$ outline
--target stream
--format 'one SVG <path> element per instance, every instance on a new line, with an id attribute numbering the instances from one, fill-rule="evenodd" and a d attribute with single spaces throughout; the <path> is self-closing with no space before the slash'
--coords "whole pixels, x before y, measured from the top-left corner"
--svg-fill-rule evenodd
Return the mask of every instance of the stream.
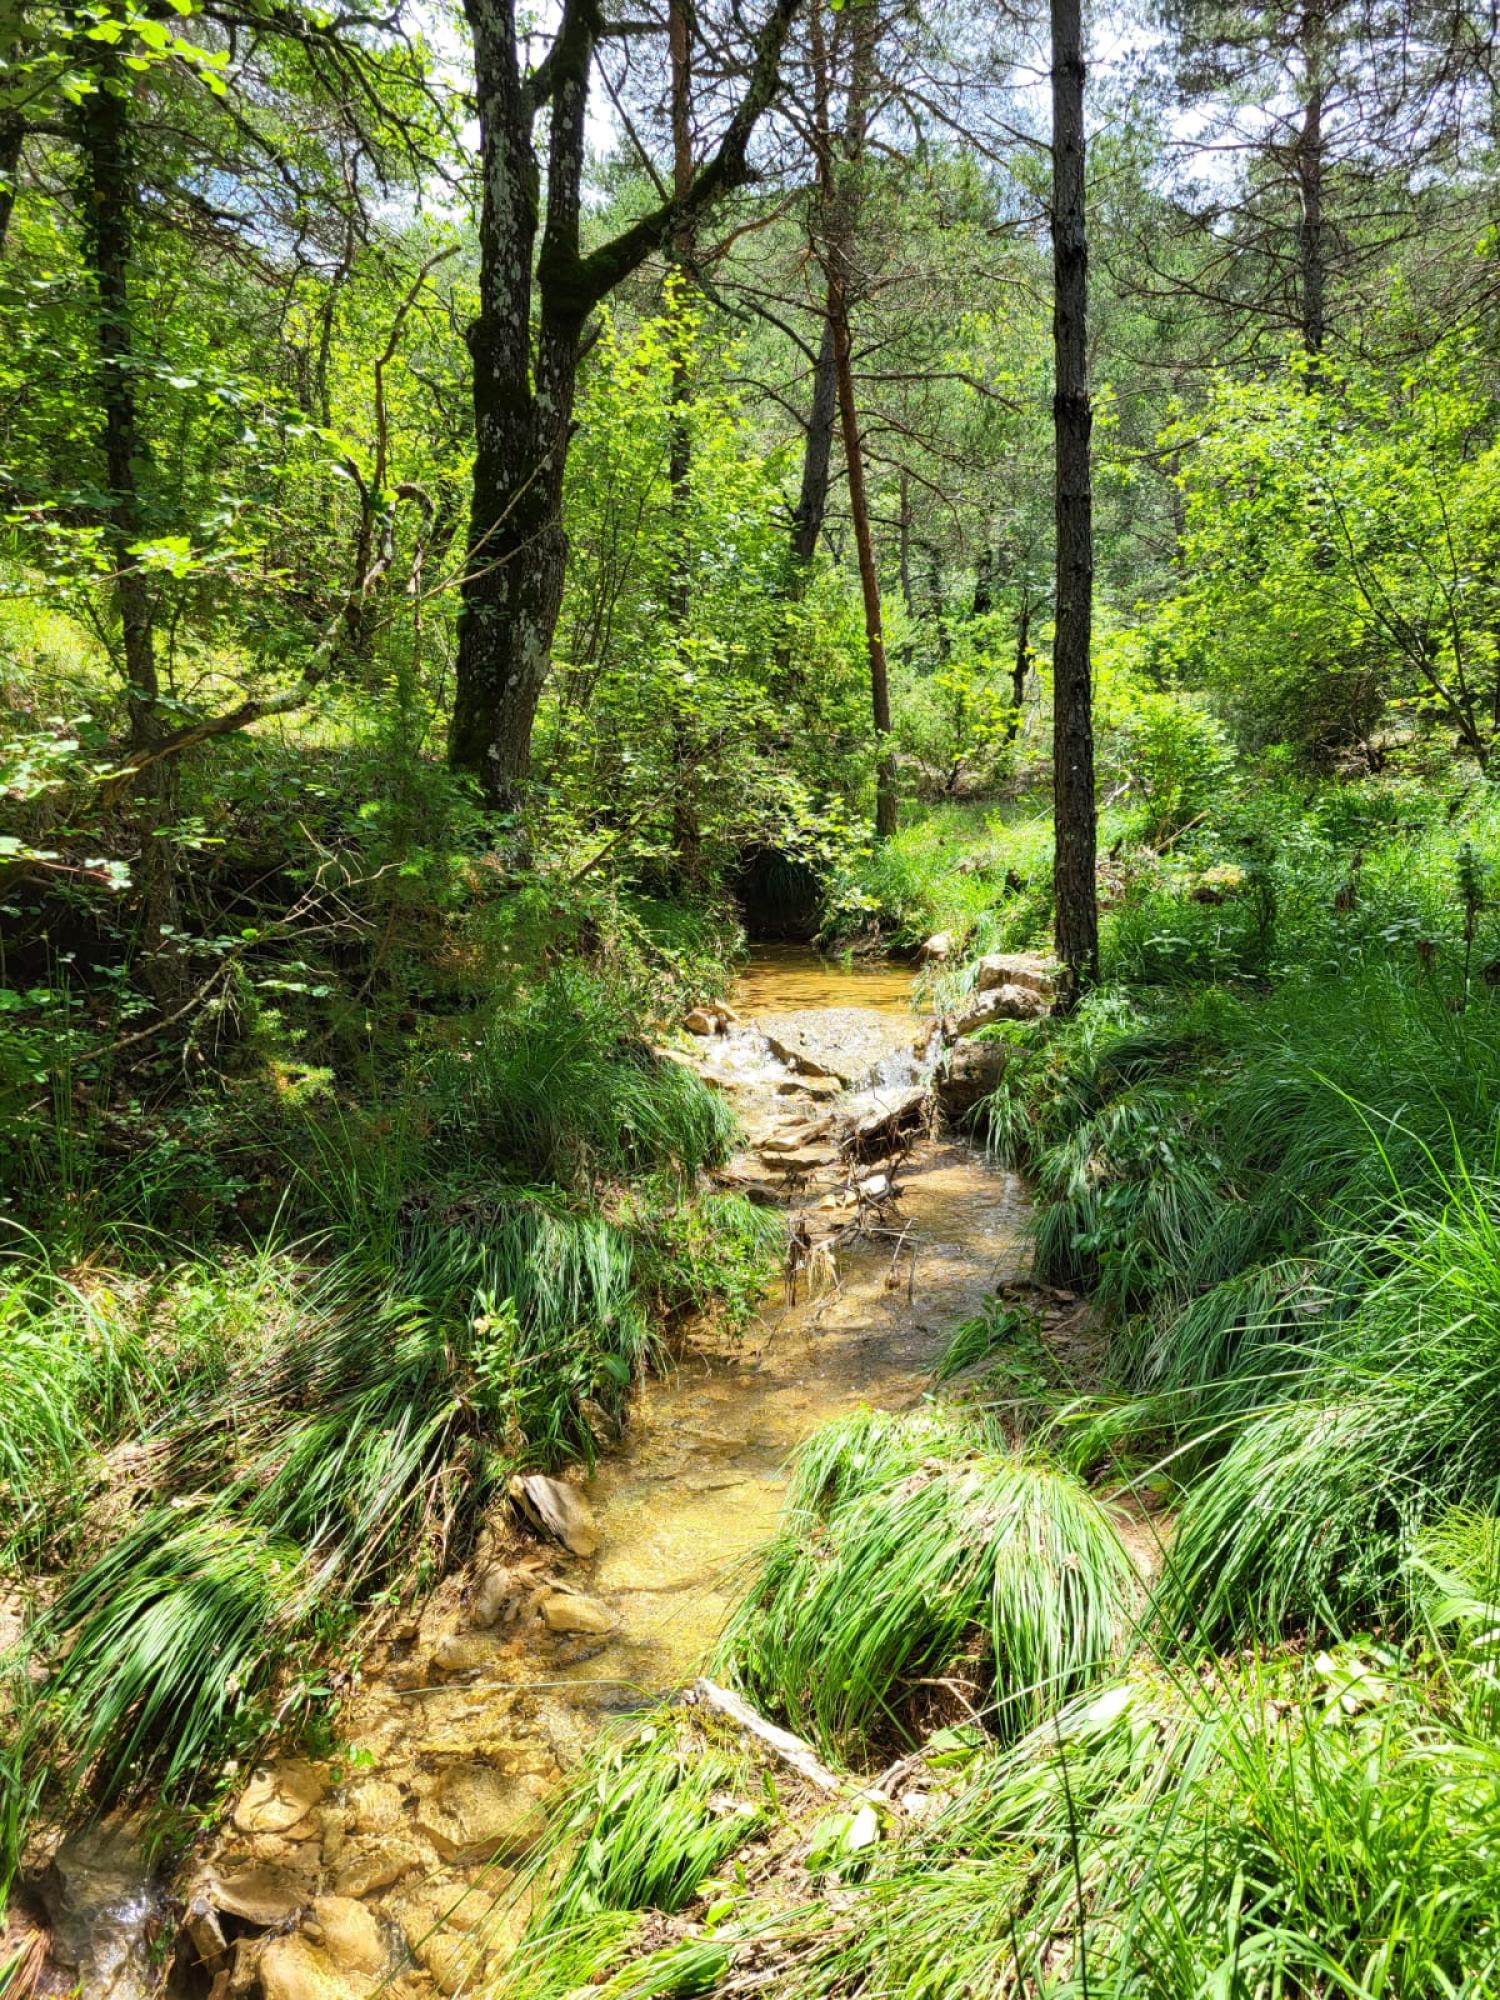
<path id="1" fill-rule="evenodd" d="M 817 1424 L 866 1402 L 897 1409 L 920 1398 L 947 1333 L 1023 1263 L 1024 1194 L 1015 1176 L 992 1169 L 971 1144 L 916 1134 L 851 1170 L 825 1128 L 858 1120 L 863 1131 L 914 1097 L 924 1025 L 911 1006 L 911 974 L 888 966 L 841 969 L 798 947 L 757 950 L 731 997 L 735 1018 L 678 1051 L 741 1110 L 748 1146 L 724 1178 L 765 1200 L 782 1190 L 804 1237 L 837 1245 L 810 1258 L 791 1299 L 781 1282 L 743 1334 L 690 1333 L 669 1373 L 642 1386 L 627 1431 L 580 1489 L 597 1552 L 583 1556 L 519 1531 L 504 1508 L 473 1565 L 348 1662 L 335 1756 L 276 1759 L 251 1773 L 228 1816 L 178 1878 L 201 1968 L 174 1975 L 181 1993 L 264 1993 L 266 2000 L 361 2000 L 376 1988 L 415 1999 L 476 1984 L 524 1918 L 500 1893 L 537 1827 L 544 1798 L 579 1760 L 608 1715 L 640 1707 L 700 1672 L 754 1550 L 773 1532 L 786 1491 L 788 1454 Z M 149 1942 L 166 1909 L 144 1872 L 122 1864 L 118 1828 L 66 1842 L 53 1868 L 53 1915 L 65 1914 L 67 1968 L 43 1975 L 54 1993 L 80 1983 L 86 2000 L 142 2000 L 159 1986 Z"/>

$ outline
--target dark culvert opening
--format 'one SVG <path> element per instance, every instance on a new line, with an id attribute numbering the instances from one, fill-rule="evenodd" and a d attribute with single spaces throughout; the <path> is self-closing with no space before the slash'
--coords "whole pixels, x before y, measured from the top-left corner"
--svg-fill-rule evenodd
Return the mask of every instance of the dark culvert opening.
<path id="1" fill-rule="evenodd" d="M 817 935 L 822 915 L 823 883 L 812 865 L 770 847 L 755 847 L 744 851 L 730 873 L 728 885 L 739 906 L 748 939 L 757 942 L 809 942 Z"/>

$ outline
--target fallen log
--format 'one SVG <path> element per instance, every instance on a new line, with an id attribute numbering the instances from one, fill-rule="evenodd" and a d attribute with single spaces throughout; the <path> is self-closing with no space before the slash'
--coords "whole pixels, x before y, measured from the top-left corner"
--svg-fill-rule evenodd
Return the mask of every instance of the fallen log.
<path id="1" fill-rule="evenodd" d="M 687 1698 L 714 1711 L 763 1744 L 807 1782 L 820 1791 L 833 1792 L 840 1790 L 844 1782 L 823 1764 L 807 1742 L 763 1717 L 735 1693 L 701 1676 L 693 1684 Z"/>

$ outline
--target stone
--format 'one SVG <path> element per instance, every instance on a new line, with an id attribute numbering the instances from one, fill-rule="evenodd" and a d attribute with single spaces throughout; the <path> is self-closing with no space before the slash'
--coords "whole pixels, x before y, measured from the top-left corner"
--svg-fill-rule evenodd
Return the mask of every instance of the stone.
<path id="1" fill-rule="evenodd" d="M 366 2000 L 377 1982 L 368 1974 L 347 1972 L 307 1936 L 295 1932 L 289 1936 L 269 1939 L 259 1957 L 260 1986 L 265 2000 Z"/>
<path id="2" fill-rule="evenodd" d="M 829 1101 L 836 1098 L 841 1094 L 843 1087 L 836 1076 L 796 1074 L 779 1080 L 775 1085 L 775 1094 L 779 1096 L 807 1096 L 816 1101 Z"/>
<path id="3" fill-rule="evenodd" d="M 257 1928 L 268 1929 L 286 1922 L 303 1906 L 306 1899 L 306 1881 L 290 1871 L 270 1864 L 259 1864 L 221 1874 L 210 1874 L 202 1881 L 202 1890 L 217 1911 L 241 1919 Z"/>
<path id="4" fill-rule="evenodd" d="M 937 1101 L 944 1114 L 951 1119 L 958 1119 L 970 1112 L 979 1101 L 998 1088 L 1009 1052 L 1003 1042 L 966 1040 L 958 1043 L 949 1052 L 935 1082 Z"/>
<path id="5" fill-rule="evenodd" d="M 371 1973 L 380 1971 L 389 1956 L 386 1942 L 377 1919 L 361 1902 L 344 1895 L 324 1895 L 315 1899 L 303 1927 L 304 1934 L 312 1939 L 337 1968 L 343 1971 Z"/>
<path id="6" fill-rule="evenodd" d="M 511 1480 L 509 1490 L 513 1503 L 532 1525 L 557 1540 L 573 1554 L 585 1558 L 596 1554 L 598 1538 L 589 1504 L 575 1488 L 563 1481 L 539 1473 L 517 1475 Z"/>
<path id="7" fill-rule="evenodd" d="M 523 1606 L 531 1586 L 531 1579 L 507 1565 L 495 1564 L 486 1569 L 477 1580 L 470 1602 L 471 1623 L 477 1628 L 484 1629 L 513 1620 Z"/>
<path id="8" fill-rule="evenodd" d="M 443 1860 L 463 1862 L 518 1858 L 531 1847 L 544 1829 L 545 1819 L 537 1794 L 530 1786 L 487 1765 L 455 1765 L 442 1772 L 430 1797 L 421 1804 L 415 1815 L 416 1829 L 432 1840 Z"/>
<path id="9" fill-rule="evenodd" d="M 1036 1019 L 1048 1012 L 1049 1003 L 1034 990 L 1013 983 L 986 990 L 972 997 L 953 1021 L 953 1033 L 960 1038 L 975 1033 L 981 1028 L 998 1021 Z"/>
<path id="10" fill-rule="evenodd" d="M 1018 986 L 1026 989 L 1049 1003 L 1056 997 L 1059 968 L 1055 961 L 1041 954 L 1029 953 L 996 953 L 981 957 L 976 968 L 975 991 L 983 993 L 1006 986 Z"/>
<path id="11" fill-rule="evenodd" d="M 851 1103 L 847 1141 L 865 1147 L 878 1138 L 895 1137 L 904 1127 L 919 1122 L 927 1103 L 928 1093 L 924 1086 L 912 1084 L 901 1088 L 878 1090 L 863 1094 Z"/>
<path id="12" fill-rule="evenodd" d="M 684 1018 L 683 1025 L 687 1032 L 704 1037 L 711 1036 L 719 1031 L 720 1024 L 716 1014 L 704 1007 L 694 1007 L 688 1011 Z"/>
<path id="13" fill-rule="evenodd" d="M 933 934 L 923 942 L 917 953 L 918 964 L 926 965 L 946 962 L 952 954 L 954 946 L 954 938 L 951 931 L 944 930 Z"/>
<path id="14" fill-rule="evenodd" d="M 414 1843 L 396 1840 L 386 1840 L 346 1853 L 334 1878 L 334 1888 L 340 1896 L 362 1898 L 386 1889 L 423 1864 L 423 1853 Z"/>
<path id="15" fill-rule="evenodd" d="M 849 1087 L 875 1077 L 893 1057 L 906 1060 L 911 1038 L 911 1020 L 870 1008 L 842 1007 L 761 1016 L 753 1023 L 779 1061 L 804 1075 L 832 1078 Z"/>
<path id="16" fill-rule="evenodd" d="M 283 1833 L 302 1822 L 326 1794 L 326 1783 L 315 1767 L 303 1760 L 285 1759 L 258 1766 L 233 1810 L 233 1824 L 244 1833 Z"/>
<path id="17" fill-rule="evenodd" d="M 563 1590 L 551 1590 L 542 1597 L 538 1606 L 539 1615 L 549 1630 L 554 1632 L 604 1635 L 615 1630 L 619 1622 L 618 1615 L 607 1605 L 587 1595 Z"/>
<path id="18" fill-rule="evenodd" d="M 441 1636 L 433 1648 L 432 1661 L 435 1670 L 444 1673 L 471 1672 L 493 1664 L 503 1653 L 505 1641 L 495 1632 L 450 1632 Z"/>
<path id="19" fill-rule="evenodd" d="M 374 1778 L 359 1781 L 349 1788 L 347 1801 L 351 1831 L 363 1834 L 377 1834 L 396 1830 L 406 1819 L 406 1804 L 400 1788 L 389 1780 Z"/>
<path id="20" fill-rule="evenodd" d="M 776 1154 L 767 1161 L 783 1173 L 806 1173 L 834 1165 L 839 1157 L 837 1149 L 830 1146 L 812 1146 Z"/>
<path id="21" fill-rule="evenodd" d="M 832 1127 L 833 1116 L 830 1112 L 817 1120 L 776 1131 L 759 1141 L 758 1150 L 764 1156 L 798 1152 L 826 1136 Z"/>

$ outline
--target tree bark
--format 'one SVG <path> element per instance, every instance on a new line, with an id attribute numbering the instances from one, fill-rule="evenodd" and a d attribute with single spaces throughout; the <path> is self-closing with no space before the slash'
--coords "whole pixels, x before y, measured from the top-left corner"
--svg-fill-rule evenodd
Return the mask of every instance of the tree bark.
<path id="1" fill-rule="evenodd" d="M 26 127 L 23 118 L 17 112 L 0 112 L 0 253 L 4 252 L 15 199 Z"/>
<path id="2" fill-rule="evenodd" d="M 847 307 L 841 279 L 830 280 L 829 315 L 833 328 L 846 473 L 861 586 L 877 757 L 876 838 L 886 839 L 896 832 L 899 817 L 894 756 L 890 747 L 891 715 L 880 587 L 874 551 L 856 405 Z"/>
<path id="3" fill-rule="evenodd" d="M 1323 119 L 1326 90 L 1325 23 L 1320 0 L 1316 0 L 1304 12 L 1302 23 L 1305 88 L 1304 117 L 1297 152 L 1297 174 L 1301 211 L 1298 238 L 1299 304 L 1304 348 L 1314 365 L 1324 349 L 1326 334 L 1326 255 L 1324 207 L 1326 156 Z M 1316 365 L 1309 375 L 1310 384 L 1316 377 Z"/>
<path id="4" fill-rule="evenodd" d="M 1092 412 L 1088 378 L 1087 323 L 1088 260 L 1085 203 L 1084 57 L 1080 0 L 1051 0 L 1055 392 L 1056 619 L 1054 649 L 1055 940 L 1064 971 L 1059 1006 L 1067 1012 L 1098 976 L 1096 825 L 1091 704 L 1092 536 L 1091 451 Z"/>
<path id="5" fill-rule="evenodd" d="M 687 540 L 691 496 L 692 442 L 687 410 L 691 392 L 685 326 L 674 324 L 670 390 L 672 405 L 668 466 L 673 522 L 672 568 L 668 589 L 668 612 L 674 628 L 685 631 L 691 607 L 691 584 Z M 685 203 L 693 178 L 691 118 L 691 35 L 690 0 L 669 0 L 670 119 L 673 157 L 673 194 L 679 204 Z M 677 879 L 687 888 L 696 884 L 702 869 L 701 828 L 692 793 L 694 760 L 690 730 L 680 709 L 673 726 L 672 848 Z M 695 231 L 686 220 L 673 233 L 670 262 L 677 283 L 669 288 L 668 305 L 676 316 L 685 312 L 695 251 Z"/>
<path id="6" fill-rule="evenodd" d="M 815 0 L 813 50 L 819 111 L 817 140 L 823 236 L 821 256 L 826 284 L 826 320 L 831 336 L 846 476 L 862 594 L 877 761 L 876 838 L 885 839 L 897 831 L 898 809 L 894 755 L 890 746 L 891 718 L 879 575 L 874 550 L 853 372 L 850 297 L 857 219 L 878 22 L 874 0 L 852 12 L 850 77 L 842 131 L 842 159 L 836 162 L 828 114 L 828 54 L 822 30 L 821 0 Z"/>
<path id="7" fill-rule="evenodd" d="M 775 0 L 756 41 L 746 85 L 715 152 L 694 175 L 685 195 L 673 195 L 587 255 L 579 248 L 586 105 L 591 63 L 604 23 L 598 0 L 563 0 L 559 25 L 543 63 L 527 78 L 519 70 L 514 0 L 464 0 L 474 48 L 483 196 L 480 235 L 480 308 L 469 338 L 474 367 L 475 459 L 468 559 L 464 584 L 449 761 L 475 778 L 488 803 L 512 805 L 529 771 L 532 733 L 561 603 L 567 554 L 561 504 L 584 323 L 605 296 L 720 196 L 747 178 L 749 141 L 776 88 L 782 48 L 798 0 Z M 545 225 L 541 218 L 540 169 L 532 131 L 542 105 L 550 106 Z M 537 331 L 532 335 L 534 252 Z"/>
<path id="8" fill-rule="evenodd" d="M 815 555 L 827 507 L 833 440 L 838 418 L 838 396 L 832 324 L 825 315 L 819 348 L 814 367 L 810 410 L 806 429 L 799 499 L 794 513 L 791 542 L 793 591 L 800 596 Z"/>
<path id="9" fill-rule="evenodd" d="M 1026 687 L 1031 665 L 1030 631 L 1032 612 L 1029 590 L 1023 589 L 1018 615 L 1015 653 L 1012 671 L 1012 710 L 1005 726 L 1004 741 L 1008 745 L 1014 742 L 1019 735 Z"/>

